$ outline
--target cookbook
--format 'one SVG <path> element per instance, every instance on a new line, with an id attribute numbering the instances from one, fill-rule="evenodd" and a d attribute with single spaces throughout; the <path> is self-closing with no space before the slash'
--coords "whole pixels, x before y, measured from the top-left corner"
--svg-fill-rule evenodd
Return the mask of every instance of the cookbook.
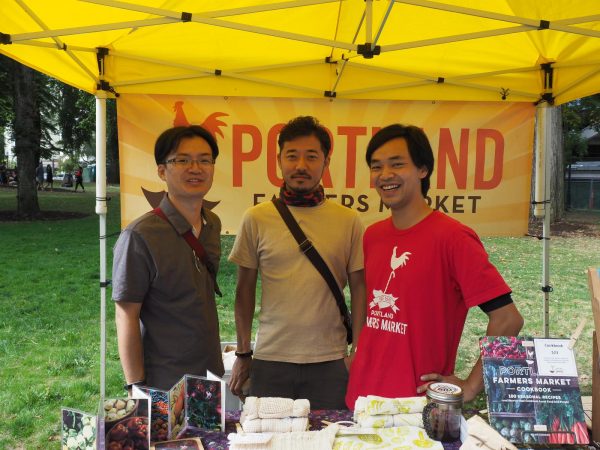
<path id="1" fill-rule="evenodd" d="M 574 353 L 567 339 L 486 336 L 480 339 L 480 347 L 482 359 L 485 390 L 487 395 L 489 422 L 503 437 L 514 443 L 537 444 L 589 444 L 589 438 L 581 399 Z"/>

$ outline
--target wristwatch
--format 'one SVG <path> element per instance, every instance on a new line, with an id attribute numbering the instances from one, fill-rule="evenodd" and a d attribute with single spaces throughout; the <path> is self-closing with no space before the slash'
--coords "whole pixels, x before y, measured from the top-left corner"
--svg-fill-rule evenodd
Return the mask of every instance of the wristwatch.
<path id="1" fill-rule="evenodd" d="M 236 357 L 243 358 L 249 358 L 253 356 L 253 351 L 251 350 L 247 352 L 239 352 L 235 351 L 234 353 Z"/>
<path id="2" fill-rule="evenodd" d="M 124 391 L 125 389 L 128 393 L 131 390 L 134 385 L 144 385 L 145 383 L 145 379 L 143 380 L 141 380 L 130 383 L 129 384 L 127 383 L 123 385 Z"/>

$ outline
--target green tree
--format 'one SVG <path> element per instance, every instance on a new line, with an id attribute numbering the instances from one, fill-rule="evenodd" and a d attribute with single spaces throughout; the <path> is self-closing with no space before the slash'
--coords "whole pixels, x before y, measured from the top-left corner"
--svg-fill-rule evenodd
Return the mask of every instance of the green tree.
<path id="1" fill-rule="evenodd" d="M 17 158 L 18 174 L 19 180 L 17 190 L 17 215 L 26 219 L 33 219 L 39 217 L 40 211 L 35 181 L 35 170 L 41 154 L 41 138 L 42 134 L 39 95 L 38 73 L 25 66 L 13 61 L 12 76 L 14 121 L 12 126 L 14 134 L 15 146 L 15 154 Z"/>
<path id="2" fill-rule="evenodd" d="M 582 136 L 582 131 L 588 128 L 592 128 L 600 132 L 600 93 L 595 95 L 572 101 L 562 106 L 565 164 L 570 164 L 578 159 L 587 155 L 587 144 L 585 140 Z"/>
<path id="3" fill-rule="evenodd" d="M 119 150 L 118 143 L 117 111 L 115 99 L 107 99 L 107 147 L 106 151 L 107 159 L 107 174 L 108 182 L 111 183 L 118 184 L 120 180 Z"/>
<path id="4" fill-rule="evenodd" d="M 8 129 L 15 144 L 14 152 L 17 159 L 17 168 L 19 180 L 17 191 L 17 214 L 24 219 L 34 219 L 40 217 L 40 212 L 35 181 L 35 169 L 41 159 L 49 159 L 57 149 L 53 141 L 53 137 L 56 130 L 56 102 L 53 92 L 49 89 L 50 79 L 44 75 L 29 68 L 5 56 L 0 56 L 0 82 L 3 88 L 0 94 L 0 133 Z"/>
<path id="5" fill-rule="evenodd" d="M 10 64 L 10 60 L 4 56 L 0 54 L 0 164 L 7 164 L 7 152 L 5 139 L 5 135 L 13 119 L 12 92 L 12 76 Z"/>
<path id="6" fill-rule="evenodd" d="M 58 152 L 66 153 L 70 160 L 79 164 L 82 160 L 93 161 L 95 153 L 95 101 L 94 96 L 64 84 L 32 70 L 7 57 L 0 55 L 0 137 L 0 164 L 6 159 L 5 143 L 3 137 L 6 129 L 15 143 L 19 181 L 17 192 L 17 214 L 26 219 L 34 219 L 40 216 L 40 212 L 35 181 L 35 169 L 41 159 L 48 159 Z M 118 182 L 119 176 L 116 105 L 114 100 L 108 100 L 107 105 L 107 147 L 108 177 L 110 182 Z"/>
<path id="7" fill-rule="evenodd" d="M 600 93 L 595 95 L 572 101 L 562 106 L 562 123 L 564 152 L 563 167 L 567 167 L 571 164 L 585 157 L 588 153 L 588 145 L 586 139 L 582 136 L 582 132 L 587 129 L 593 129 L 597 132 L 600 132 Z M 566 202 L 567 207 L 571 205 L 571 185 L 567 183 Z M 571 171 L 568 167 L 568 176 L 570 180 Z M 561 182 L 565 183 L 562 177 Z"/>
<path id="8" fill-rule="evenodd" d="M 95 159 L 95 97 L 85 92 L 56 81 L 54 88 L 58 100 L 58 114 L 57 122 L 60 131 L 62 150 L 72 160 L 76 162 L 84 160 L 89 161 Z M 116 107 L 116 99 L 107 99 L 107 150 L 106 155 L 108 168 L 107 173 L 108 181 L 112 183 L 119 183 L 118 139 Z"/>
<path id="9" fill-rule="evenodd" d="M 95 111 L 94 96 L 85 92 L 53 79 L 52 88 L 56 93 L 57 103 L 57 122 L 59 129 L 61 150 L 75 161 L 88 160 L 94 155 Z"/>
<path id="10" fill-rule="evenodd" d="M 7 155 L 5 139 L 5 134 L 6 130 L 4 126 L 0 126 L 0 165 L 7 165 Z"/>

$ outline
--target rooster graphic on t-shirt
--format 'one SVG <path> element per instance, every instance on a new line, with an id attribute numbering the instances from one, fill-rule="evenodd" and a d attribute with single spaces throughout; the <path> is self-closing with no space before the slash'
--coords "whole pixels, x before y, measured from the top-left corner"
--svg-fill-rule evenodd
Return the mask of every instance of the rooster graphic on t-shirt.
<path id="1" fill-rule="evenodd" d="M 395 314 L 399 309 L 395 303 L 398 299 L 398 298 L 387 292 L 391 279 L 395 277 L 395 270 L 406 265 L 411 254 L 410 252 L 405 252 L 400 255 L 397 255 L 397 247 L 394 246 L 391 257 L 390 264 L 391 271 L 385 287 L 383 291 L 376 289 L 373 290 L 373 299 L 368 306 L 372 308 L 376 306 L 381 310 L 390 307 Z"/>

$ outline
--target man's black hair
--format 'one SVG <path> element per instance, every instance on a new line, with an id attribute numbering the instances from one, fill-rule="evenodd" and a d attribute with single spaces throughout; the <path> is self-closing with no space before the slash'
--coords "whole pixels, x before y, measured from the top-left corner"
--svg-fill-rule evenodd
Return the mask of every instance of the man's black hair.
<path id="1" fill-rule="evenodd" d="M 167 157 L 171 152 L 177 149 L 182 139 L 197 137 L 204 139 L 209 145 L 211 149 L 212 157 L 215 162 L 219 152 L 217 142 L 210 132 L 201 126 L 197 125 L 191 125 L 189 126 L 180 126 L 171 128 L 164 131 L 156 140 L 154 153 L 156 164 L 164 164 Z"/>
<path id="2" fill-rule="evenodd" d="M 424 198 L 430 187 L 430 178 L 434 168 L 434 157 L 432 149 L 427 136 L 421 128 L 410 125 L 393 124 L 383 128 L 372 137 L 367 147 L 366 154 L 366 161 L 370 168 L 371 162 L 372 154 L 384 144 L 393 139 L 402 138 L 406 141 L 411 159 L 415 166 L 419 168 L 425 167 L 427 171 L 427 175 L 421 180 L 421 191 Z"/>
<path id="3" fill-rule="evenodd" d="M 319 141 L 325 157 L 327 157 L 331 149 L 331 139 L 325 127 L 321 125 L 317 119 L 311 116 L 299 116 L 289 121 L 282 129 L 279 135 L 278 143 L 280 151 L 282 150 L 284 143 L 294 140 L 300 137 L 311 136 L 315 136 Z"/>

